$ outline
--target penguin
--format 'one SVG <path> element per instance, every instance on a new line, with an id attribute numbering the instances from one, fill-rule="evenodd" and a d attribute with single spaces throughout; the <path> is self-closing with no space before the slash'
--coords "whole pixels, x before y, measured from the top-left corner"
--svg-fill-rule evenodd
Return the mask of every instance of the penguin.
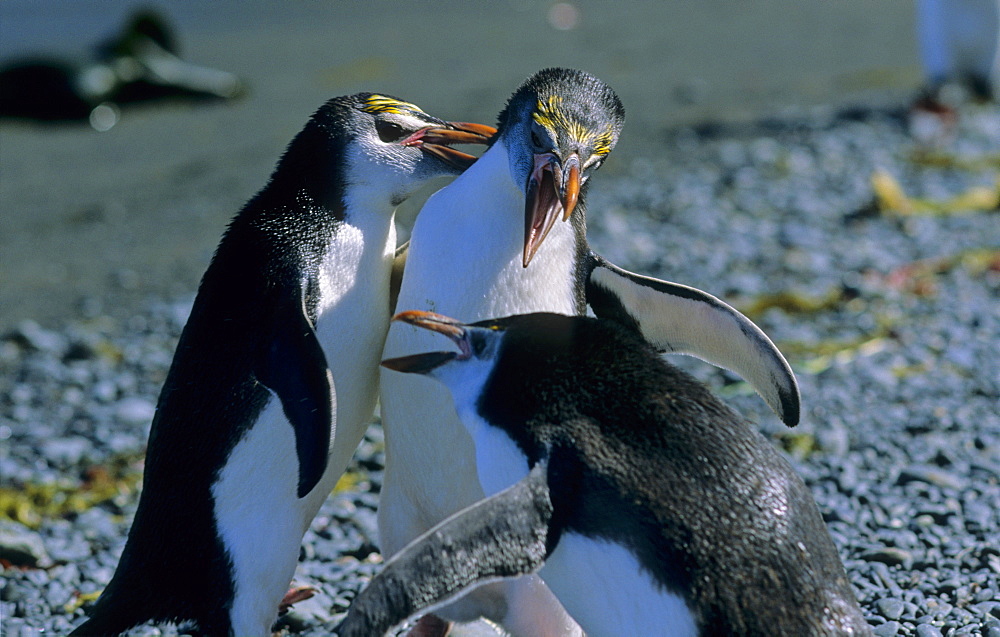
<path id="1" fill-rule="evenodd" d="M 979 102 L 995 101 L 1000 96 L 997 92 L 1000 81 L 1000 0 L 919 0 L 916 4 L 916 32 L 925 81 L 907 111 L 907 125 L 910 133 L 917 141 L 927 145 L 940 146 L 953 140 L 960 114 L 958 107 L 968 96 Z"/>
<path id="2" fill-rule="evenodd" d="M 83 59 L 64 59 L 47 56 L 34 56 L 10 62 L 0 68 L 0 118 L 17 118 L 41 121 L 60 121 L 89 120 L 92 127 L 103 132 L 115 125 L 120 115 L 118 106 L 161 99 L 210 100 L 228 100 L 244 96 L 248 91 L 246 82 L 232 73 L 193 64 L 181 58 L 176 33 L 167 19 L 155 11 L 144 9 L 133 14 L 117 33 L 93 47 L 93 55 Z"/>
<path id="3" fill-rule="evenodd" d="M 871 635 L 834 545 L 808 488 L 781 454 L 758 432 L 694 378 L 666 362 L 638 333 L 617 322 L 587 317 L 537 313 L 467 324 L 431 312 L 407 311 L 394 318 L 450 338 L 458 350 L 421 353 L 382 361 L 388 369 L 431 377 L 449 390 L 462 423 L 475 443 L 479 482 L 489 497 L 452 516 L 396 554 L 353 603 L 337 633 L 342 637 L 378 636 L 407 617 L 445 602 L 475 583 L 537 572 L 590 637 L 629 635 L 714 636 L 827 635 Z"/>
<path id="4" fill-rule="evenodd" d="M 142 491 L 128 539 L 113 578 L 75 635 L 114 635 L 146 621 L 192 624 L 204 635 L 268 636 L 298 560 L 302 536 L 355 450 L 376 405 L 379 360 L 390 316 L 389 279 L 396 245 L 392 209 L 431 177 L 460 174 L 475 158 L 446 146 L 451 143 L 485 142 L 492 127 L 441 121 L 414 105 L 386 95 L 361 93 L 328 100 L 291 142 L 265 187 L 232 219 L 203 278 L 159 398 L 148 441 Z"/>
<path id="5" fill-rule="evenodd" d="M 925 99 L 936 99 L 943 85 L 951 81 L 962 82 L 971 92 L 973 97 L 982 100 L 993 100 L 997 98 L 997 84 L 1000 80 L 1000 0 L 919 0 L 916 5 L 917 30 L 920 52 L 926 78 Z"/>
<path id="6" fill-rule="evenodd" d="M 397 307 L 439 312 L 468 321 L 540 311 L 582 316 L 589 308 L 599 317 L 616 320 L 638 331 L 661 351 L 692 354 L 735 371 L 748 380 L 788 425 L 798 423 L 799 393 L 793 372 L 766 335 L 744 316 L 714 296 L 690 287 L 634 274 L 612 264 L 590 249 L 586 240 L 586 191 L 593 175 L 614 148 L 624 119 L 624 109 L 616 93 L 605 83 L 583 71 L 555 68 L 538 71 L 516 90 L 499 116 L 498 131 L 476 164 L 426 202 L 414 225 Z M 384 555 L 391 555 L 444 518 L 484 497 L 477 480 L 475 452 L 445 389 L 426 379 L 382 370 L 379 408 L 385 433 L 387 466 L 379 506 L 380 543 Z M 465 622 L 483 615 L 516 635 L 548 636 L 580 634 L 536 577 L 483 587 L 440 612 L 449 619 Z M 427 334 L 408 326 L 395 324 L 389 331 L 384 352 L 387 359 L 417 350 L 428 343 Z"/>

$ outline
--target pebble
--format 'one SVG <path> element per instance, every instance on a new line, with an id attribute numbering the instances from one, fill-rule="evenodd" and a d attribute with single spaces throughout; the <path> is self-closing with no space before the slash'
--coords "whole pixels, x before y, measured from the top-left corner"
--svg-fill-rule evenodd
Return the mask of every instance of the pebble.
<path id="1" fill-rule="evenodd" d="M 16 522 L 0 519 L 0 559 L 7 560 L 16 567 L 47 568 L 52 565 L 52 560 L 45 548 L 44 542 L 39 534 Z"/>
<path id="2" fill-rule="evenodd" d="M 878 637 L 893 637 L 899 633 L 900 625 L 897 621 L 889 621 L 873 629 L 873 633 Z"/>
<path id="3" fill-rule="evenodd" d="M 891 566 L 911 564 L 913 560 L 912 554 L 907 550 L 891 547 L 885 547 L 863 553 L 862 558 L 873 562 L 877 562 Z"/>
<path id="4" fill-rule="evenodd" d="M 151 420 L 155 412 L 155 406 L 153 402 L 149 400 L 137 397 L 131 397 L 120 400 L 115 409 L 115 416 L 125 424 L 138 425 L 148 424 Z"/>
<path id="5" fill-rule="evenodd" d="M 918 637 L 944 637 L 940 629 L 928 623 L 923 624 L 919 624 L 916 628 L 915 633 Z"/>
<path id="6" fill-rule="evenodd" d="M 903 615 L 905 608 L 904 603 L 900 600 L 892 598 L 888 598 L 886 599 L 880 600 L 875 604 L 882 616 L 891 620 L 897 620 Z"/>

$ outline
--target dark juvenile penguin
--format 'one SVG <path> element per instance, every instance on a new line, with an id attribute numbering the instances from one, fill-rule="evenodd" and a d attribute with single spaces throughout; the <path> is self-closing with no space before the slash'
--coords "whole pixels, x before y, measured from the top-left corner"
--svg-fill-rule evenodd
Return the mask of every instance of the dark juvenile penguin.
<path id="1" fill-rule="evenodd" d="M 191 623 L 206 635 L 268 636 L 297 563 L 302 536 L 354 451 L 373 412 L 377 396 L 378 365 L 390 315 L 390 276 L 395 246 L 393 208 L 429 178 L 459 173 L 475 159 L 445 146 L 457 142 L 484 142 L 493 128 L 440 121 L 409 103 L 384 95 L 365 93 L 332 99 L 319 109 L 289 146 L 268 183 L 232 220 L 202 281 L 159 400 L 148 441 L 142 494 L 128 540 L 113 579 L 75 635 L 114 635 L 145 621 Z"/>
<path id="2" fill-rule="evenodd" d="M 443 313 L 467 321 L 542 311 L 584 315 L 591 308 L 597 316 L 614 319 L 638 331 L 661 351 L 692 354 L 746 377 L 786 424 L 795 425 L 799 416 L 799 395 L 793 373 L 773 344 L 751 321 L 715 297 L 690 287 L 633 274 L 607 262 L 589 248 L 586 238 L 586 194 L 594 175 L 615 147 L 625 114 L 618 96 L 606 83 L 582 71 L 548 68 L 535 74 L 516 90 L 499 116 L 498 132 L 477 164 L 428 200 L 414 225 L 398 307 Z M 477 481 L 474 449 L 444 389 L 424 379 L 383 370 L 380 389 L 381 413 L 386 439 L 387 466 L 379 508 L 381 549 L 388 556 L 444 518 L 484 497 Z M 442 612 L 450 619 L 466 621 L 483 614 L 516 635 L 553 637 L 578 634 L 534 577 L 481 589 Z M 398 324 L 388 334 L 384 356 L 394 357 L 432 346 L 428 333 Z"/>
<path id="3" fill-rule="evenodd" d="M 488 498 L 452 516 L 398 553 L 354 602 L 338 633 L 343 637 L 378 636 L 407 617 L 449 601 L 471 585 L 537 571 L 589 637 L 645 635 L 758 636 L 870 635 L 833 543 L 808 488 L 773 446 L 694 378 L 665 362 L 637 333 L 611 321 L 538 312 L 468 325 L 434 313 L 407 311 L 395 318 L 449 337 L 459 349 L 410 355 L 382 362 L 388 369 L 430 376 L 449 389 L 463 424 L 475 442 L 479 480 Z"/>

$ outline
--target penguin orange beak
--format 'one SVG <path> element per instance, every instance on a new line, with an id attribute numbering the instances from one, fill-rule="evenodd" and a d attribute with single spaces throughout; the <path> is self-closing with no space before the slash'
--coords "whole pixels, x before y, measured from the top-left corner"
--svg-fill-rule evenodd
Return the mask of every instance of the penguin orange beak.
<path id="1" fill-rule="evenodd" d="M 451 144 L 487 144 L 492 136 L 496 133 L 496 128 L 487 125 L 465 122 L 444 122 L 445 126 L 437 127 L 429 127 L 417 131 L 412 135 L 400 142 L 403 146 L 416 146 L 427 152 L 436 156 L 454 167 L 464 170 L 473 164 L 477 158 L 472 155 L 450 148 Z"/>
<path id="2" fill-rule="evenodd" d="M 526 268 L 534 256 L 560 214 L 565 222 L 569 219 L 578 201 L 580 189 L 580 160 L 578 154 L 572 153 L 562 162 L 556 154 L 549 152 L 534 155 L 534 163 L 526 189 L 525 233 L 522 266 Z"/>
<path id="3" fill-rule="evenodd" d="M 406 373 L 426 374 L 452 360 L 467 360 L 472 356 L 471 347 L 468 337 L 468 331 L 465 324 L 446 316 L 430 312 L 411 310 L 402 312 L 393 317 L 392 321 L 399 321 L 442 334 L 446 336 L 459 346 L 460 352 L 447 351 L 431 352 L 387 359 L 382 361 L 381 365 L 389 369 Z"/>

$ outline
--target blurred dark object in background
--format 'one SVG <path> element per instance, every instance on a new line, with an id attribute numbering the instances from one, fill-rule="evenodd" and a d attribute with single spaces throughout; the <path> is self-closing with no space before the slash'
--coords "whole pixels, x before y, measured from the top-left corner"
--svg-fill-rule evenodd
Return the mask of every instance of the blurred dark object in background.
<path id="1" fill-rule="evenodd" d="M 196 100 L 227 100 L 243 96 L 247 90 L 245 82 L 231 73 L 191 64 L 180 58 L 176 35 L 163 17 L 152 10 L 143 10 L 133 15 L 119 33 L 95 46 L 93 59 L 77 61 L 65 59 L 38 57 L 14 61 L 0 69 L 0 117 L 17 118 L 54 122 L 87 121 L 97 131 L 109 130 L 119 119 L 119 105 L 165 99 Z"/>

